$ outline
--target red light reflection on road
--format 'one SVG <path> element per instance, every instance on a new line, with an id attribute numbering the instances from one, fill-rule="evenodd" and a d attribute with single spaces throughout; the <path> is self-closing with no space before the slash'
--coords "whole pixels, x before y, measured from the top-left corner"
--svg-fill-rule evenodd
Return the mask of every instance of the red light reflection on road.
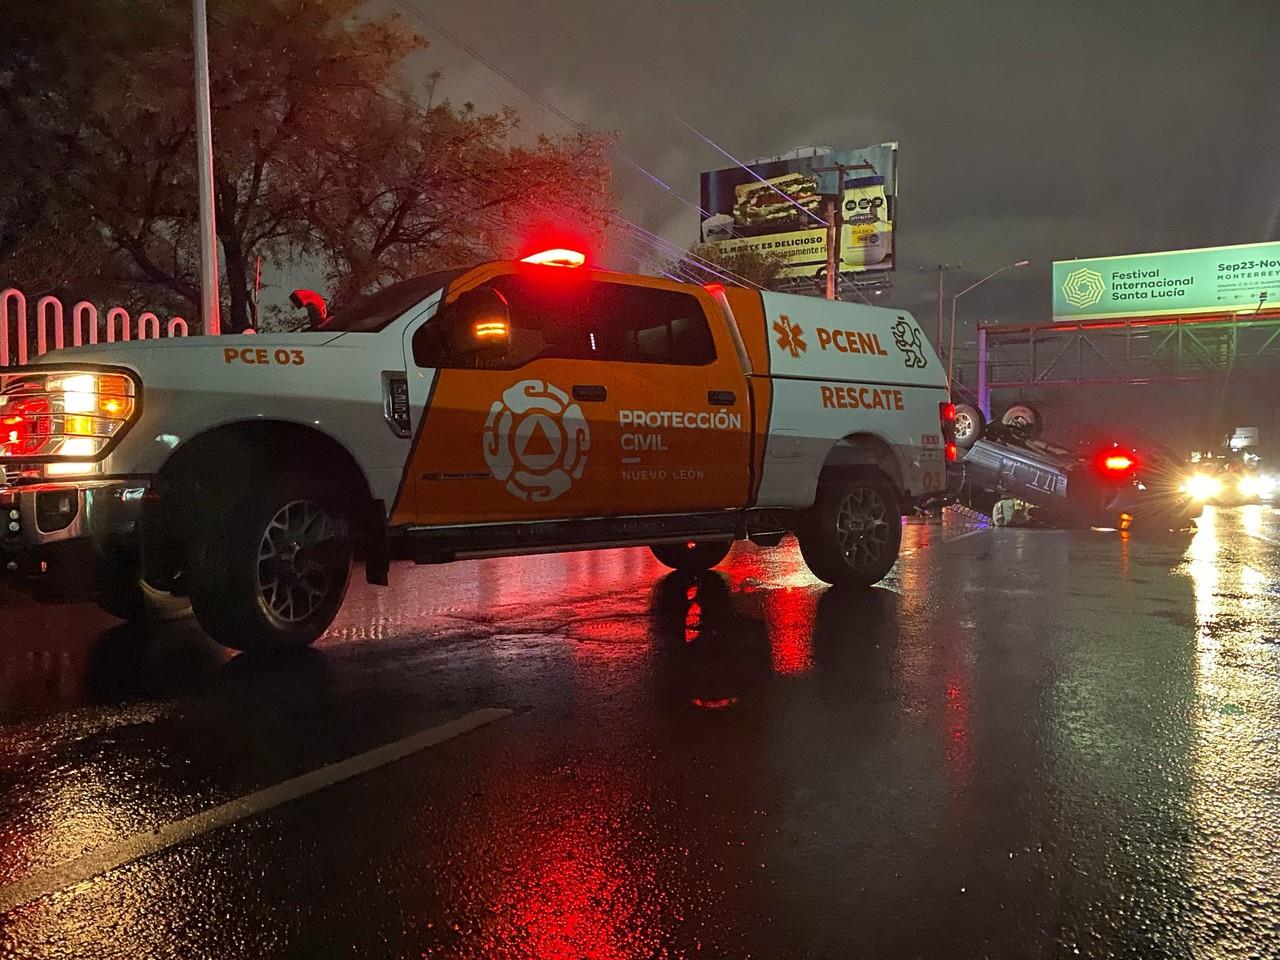
<path id="1" fill-rule="evenodd" d="M 693 698 L 691 701 L 692 705 L 698 708 L 712 710 L 723 709 L 737 704 L 739 701 L 739 697 L 726 697 L 728 698 L 711 699 Z"/>
<path id="2" fill-rule="evenodd" d="M 966 786 L 972 761 L 969 733 L 970 724 L 968 699 L 960 678 L 954 676 L 949 678 L 946 690 L 946 711 L 949 734 L 949 742 L 946 746 L 946 759 L 958 786 Z"/>
<path id="3" fill-rule="evenodd" d="M 771 659 L 773 672 L 782 675 L 799 675 L 812 668 L 812 638 L 817 600 L 817 591 L 788 587 L 769 592 L 764 601 L 764 610 L 772 654 Z"/>
<path id="4" fill-rule="evenodd" d="M 638 798 L 645 792 L 630 773 L 589 758 L 579 761 L 571 783 L 541 778 L 526 791 L 499 797 L 488 793 L 471 812 L 465 833 L 457 839 L 466 865 L 459 871 L 476 879 L 461 895 L 470 908 L 450 919 L 455 938 L 427 955 L 472 958 L 512 956 L 567 960 L 590 957 L 605 960 L 634 960 L 661 955 L 661 944 L 679 918 L 679 904 L 689 897 L 680 861 L 669 859 L 669 851 L 656 839 L 655 824 Z"/>
<path id="5" fill-rule="evenodd" d="M 761 607 L 771 649 L 772 670 L 779 675 L 800 675 L 813 667 L 812 641 L 817 603 L 822 592 L 796 551 L 787 549 L 769 551 L 745 550 L 735 556 L 727 571 L 736 590 L 742 589 L 743 583 L 758 584 Z"/>
<path id="6" fill-rule="evenodd" d="M 695 583 L 689 586 L 686 592 L 687 605 L 685 618 L 684 639 L 686 644 L 692 644 L 700 633 L 702 621 L 702 606 L 698 601 L 699 585 Z"/>

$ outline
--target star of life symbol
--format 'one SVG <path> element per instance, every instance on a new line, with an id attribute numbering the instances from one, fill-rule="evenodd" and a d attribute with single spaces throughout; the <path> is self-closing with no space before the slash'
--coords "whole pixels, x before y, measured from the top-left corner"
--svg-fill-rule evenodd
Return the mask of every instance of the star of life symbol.
<path id="1" fill-rule="evenodd" d="M 780 349 L 789 351 L 792 357 L 796 358 L 807 349 L 807 344 L 803 338 L 804 330 L 786 315 L 780 315 L 778 319 L 773 322 L 773 329 L 778 335 L 777 343 Z"/>
<path id="2" fill-rule="evenodd" d="M 1105 282 L 1101 274 L 1089 268 L 1079 268 L 1068 274 L 1063 283 L 1062 288 L 1063 295 L 1067 302 L 1077 308 L 1092 306 L 1101 300 L 1105 292 Z"/>
<path id="3" fill-rule="evenodd" d="M 518 382 L 504 391 L 500 399 L 493 403 L 486 420 L 482 438 L 484 458 L 493 477 L 515 498 L 528 502 L 547 502 L 560 497 L 582 476 L 590 446 L 590 430 L 581 409 L 562 389 L 542 380 L 531 379 Z"/>

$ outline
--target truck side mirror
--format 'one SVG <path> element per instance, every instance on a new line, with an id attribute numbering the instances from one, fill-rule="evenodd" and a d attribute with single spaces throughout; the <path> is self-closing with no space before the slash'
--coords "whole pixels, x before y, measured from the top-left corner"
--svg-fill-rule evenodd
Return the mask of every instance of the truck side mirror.
<path id="1" fill-rule="evenodd" d="M 497 360 L 507 356 L 511 342 L 511 329 L 508 302 L 499 292 L 491 288 L 480 288 L 461 295 L 454 306 L 452 321 L 452 344 L 455 355 L 483 361 Z"/>

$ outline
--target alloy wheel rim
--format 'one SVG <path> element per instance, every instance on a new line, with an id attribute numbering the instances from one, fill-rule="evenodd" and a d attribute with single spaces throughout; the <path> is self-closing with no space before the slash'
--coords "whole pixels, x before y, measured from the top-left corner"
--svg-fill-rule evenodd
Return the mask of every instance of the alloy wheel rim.
<path id="1" fill-rule="evenodd" d="M 972 418 L 968 413 L 962 412 L 956 415 L 955 428 L 957 437 L 963 439 L 967 439 L 974 430 L 974 423 Z"/>
<path id="2" fill-rule="evenodd" d="M 874 489 L 867 487 L 859 487 L 847 494 L 841 502 L 836 519 L 836 528 L 841 550 L 847 562 L 856 567 L 862 567 L 874 564 L 882 558 L 889 542 L 888 508 L 884 498 Z"/>
<path id="3" fill-rule="evenodd" d="M 324 602 L 343 575 L 343 530 L 341 521 L 312 500 L 295 500 L 285 505 L 274 515 L 260 539 L 258 551 L 257 580 L 260 599 L 273 616 L 286 623 L 298 623 L 310 617 Z"/>

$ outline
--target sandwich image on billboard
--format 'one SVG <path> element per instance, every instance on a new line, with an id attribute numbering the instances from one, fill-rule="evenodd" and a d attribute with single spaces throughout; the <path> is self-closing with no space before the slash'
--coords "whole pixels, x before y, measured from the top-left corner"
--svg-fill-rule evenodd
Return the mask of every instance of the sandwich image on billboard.
<path id="1" fill-rule="evenodd" d="M 812 174 L 794 173 L 761 181 L 754 180 L 734 186 L 733 223 L 744 226 L 758 226 L 764 224 L 793 224 L 804 226 L 809 220 L 806 213 L 820 213 L 822 202 L 817 176 Z"/>
<path id="2" fill-rule="evenodd" d="M 840 202 L 843 221 L 840 242 L 841 273 L 894 269 L 893 220 L 896 198 L 897 143 L 887 143 L 856 150 L 777 159 L 702 173 L 701 178 L 701 206 L 707 214 L 701 225 L 701 239 L 728 254 L 750 251 L 782 257 L 785 264 L 783 276 L 791 278 L 814 277 L 825 271 L 827 259 L 825 214 L 828 197 Z"/>

